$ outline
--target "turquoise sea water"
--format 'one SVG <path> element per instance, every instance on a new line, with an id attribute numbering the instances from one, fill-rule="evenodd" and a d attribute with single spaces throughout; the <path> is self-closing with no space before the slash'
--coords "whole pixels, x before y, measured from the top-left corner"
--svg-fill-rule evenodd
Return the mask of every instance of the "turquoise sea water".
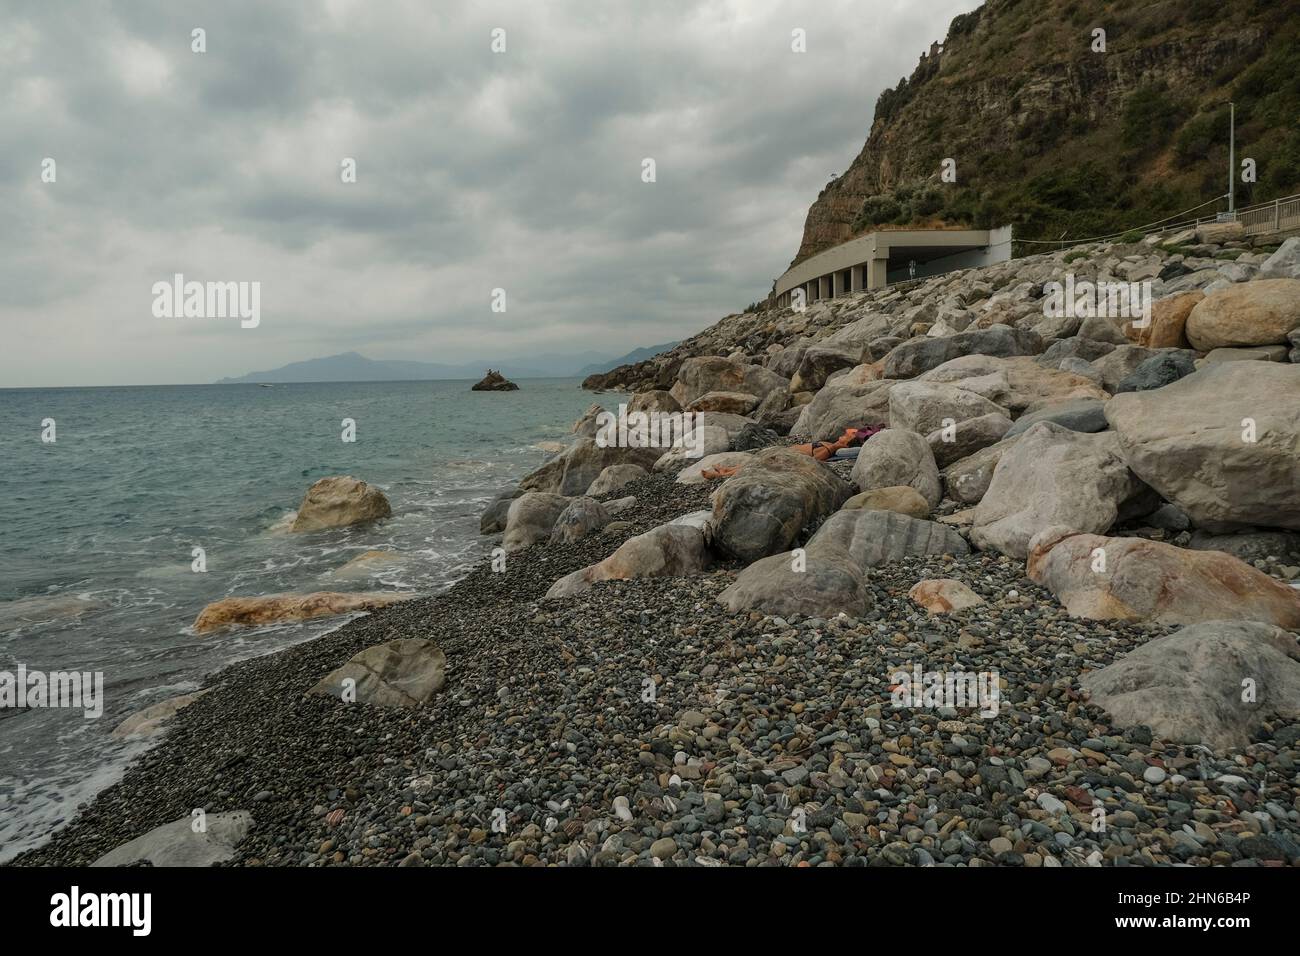
<path id="1" fill-rule="evenodd" d="M 142 745 L 117 742 L 109 732 L 128 713 L 200 686 L 203 675 L 237 659 L 268 653 L 340 625 L 340 618 L 199 637 L 189 627 L 204 604 L 222 597 L 291 591 L 400 589 L 430 593 L 444 588 L 487 552 L 491 542 L 478 536 L 478 514 L 498 491 L 550 457 L 537 443 L 567 440 L 570 425 L 593 400 L 572 380 L 521 380 L 519 392 L 473 393 L 467 381 L 0 390 L 0 669 L 103 671 L 105 686 L 104 717 L 87 720 L 78 709 L 0 709 L 0 862 L 37 843 L 74 814 L 76 805 L 113 781 Z M 370 526 L 304 535 L 289 534 L 284 526 L 312 481 L 333 474 L 351 474 L 381 488 L 392 502 L 393 518 Z M 372 549 L 393 549 L 405 558 L 400 564 L 343 581 L 330 572 Z M 207 573 L 192 571 L 193 548 L 205 549 Z M 356 443 L 341 441 L 345 417 L 356 421 Z M 42 421 L 53 418 L 56 442 L 42 442 Z"/>

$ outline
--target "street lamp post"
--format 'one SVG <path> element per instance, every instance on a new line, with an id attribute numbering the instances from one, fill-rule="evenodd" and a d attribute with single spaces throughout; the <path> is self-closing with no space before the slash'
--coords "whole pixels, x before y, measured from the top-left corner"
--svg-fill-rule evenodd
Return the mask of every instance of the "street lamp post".
<path id="1" fill-rule="evenodd" d="M 1235 103 L 1230 101 L 1230 146 L 1229 169 L 1229 189 L 1228 193 L 1229 209 L 1229 215 L 1235 213 L 1235 178 L 1236 174 L 1235 151 Z"/>

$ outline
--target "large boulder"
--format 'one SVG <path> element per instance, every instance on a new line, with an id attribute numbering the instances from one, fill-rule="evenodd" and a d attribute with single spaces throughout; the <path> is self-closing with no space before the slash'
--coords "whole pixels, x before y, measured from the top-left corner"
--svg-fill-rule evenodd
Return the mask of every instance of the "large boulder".
<path id="1" fill-rule="evenodd" d="M 622 580 L 646 577 L 677 577 L 701 571 L 708 567 L 710 558 L 702 530 L 690 524 L 669 523 L 630 538 L 604 560 L 568 575 L 556 581 L 546 593 L 545 598 L 562 598 L 584 591 L 597 581 Z"/>
<path id="2" fill-rule="evenodd" d="M 1133 375 L 1147 360 L 1157 355 L 1153 350 L 1133 345 L 1126 345 L 1117 347 L 1091 364 L 1101 376 L 1103 388 L 1108 392 L 1114 393 L 1121 382 Z"/>
<path id="3" fill-rule="evenodd" d="M 1004 438 L 946 466 L 940 474 L 946 495 L 954 501 L 968 505 L 977 504 L 987 492 L 998 463 L 1003 455 L 1015 444 L 1016 438 Z"/>
<path id="4" fill-rule="evenodd" d="M 308 489 L 290 529 L 295 532 L 310 532 L 346 526 L 390 517 L 391 507 L 383 492 L 365 482 L 350 476 L 330 476 L 317 481 Z"/>
<path id="5" fill-rule="evenodd" d="M 786 448 L 776 447 L 757 451 L 739 473 L 725 481 L 713 496 L 712 544 L 724 553 L 747 562 L 788 549 L 806 526 L 840 507 L 852 495 L 852 488 L 825 465 L 808 456 Z"/>
<path id="6" fill-rule="evenodd" d="M 629 483 L 649 474 L 646 468 L 633 464 L 610 465 L 602 470 L 597 477 L 586 490 L 586 495 L 590 497 L 599 497 L 608 495 L 619 490 Z"/>
<path id="7" fill-rule="evenodd" d="M 590 497 L 573 498 L 560 514 L 552 527 L 549 540 L 553 543 L 564 544 L 573 543 L 602 528 L 612 520 L 613 516 L 601 503 Z"/>
<path id="8" fill-rule="evenodd" d="M 839 438 L 847 428 L 889 423 L 889 392 L 897 382 L 870 378 L 865 367 L 858 367 L 848 375 L 825 386 L 803 410 L 789 434 L 794 437 L 819 441 L 832 441 Z"/>
<path id="9" fill-rule="evenodd" d="M 654 472 L 677 472 L 687 465 L 703 458 L 728 451 L 731 447 L 731 437 L 726 428 L 720 425 L 704 424 L 697 423 L 691 430 L 674 442 L 674 445 L 657 458 L 653 465 Z"/>
<path id="10" fill-rule="evenodd" d="M 342 666 L 326 676 L 307 692 L 312 695 L 331 696 L 350 702 L 386 707 L 413 708 L 425 703 L 444 687 L 446 676 L 446 656 L 435 642 L 420 638 L 402 638 L 363 649 Z"/>
<path id="11" fill-rule="evenodd" d="M 1012 420 L 1002 413 L 990 413 L 963 422 L 950 428 L 940 426 L 925 437 L 934 455 L 937 467 L 942 469 L 973 454 L 981 449 L 997 443 L 1008 434 L 1013 425 Z"/>
<path id="12" fill-rule="evenodd" d="M 1051 422 L 1071 431 L 1090 433 L 1104 431 L 1108 426 L 1104 411 L 1104 402 L 1094 398 L 1084 398 L 1049 406 L 1038 411 L 1026 414 L 1016 421 L 1006 433 L 1006 437 L 1017 437 L 1042 420 Z"/>
<path id="13" fill-rule="evenodd" d="M 758 397 L 749 393 L 720 391 L 711 391 L 688 404 L 687 410 L 698 413 L 709 412 L 745 415 L 754 409 L 759 403 Z"/>
<path id="14" fill-rule="evenodd" d="M 654 412 L 670 414 L 681 411 L 682 407 L 674 397 L 667 390 L 653 390 L 635 394 L 628 403 L 627 411 L 629 415 L 638 412 L 650 413 Z"/>
<path id="15" fill-rule="evenodd" d="M 1114 433 L 1085 434 L 1048 422 L 1040 422 L 1018 437 L 1013 447 L 1000 457 L 988 489 L 975 508 L 970 540 L 982 550 L 992 550 L 1023 560 L 1027 555 L 1031 537 L 1048 526 L 1063 525 L 1094 533 L 1107 531 L 1126 510 L 1126 506 L 1149 491 L 1126 466 Z"/>
<path id="16" fill-rule="evenodd" d="M 480 517 L 480 534 L 486 535 L 503 532 L 507 522 L 509 508 L 513 500 L 524 493 L 520 488 L 516 487 L 501 493 L 490 502 Z"/>
<path id="17" fill-rule="evenodd" d="M 1025 413 L 1079 399 L 1105 399 L 1110 395 L 1089 378 L 1039 364 L 1034 357 L 1001 358 L 989 356 L 972 355 L 955 359 L 921 377 L 923 381 L 944 381 L 978 393 L 1006 409 L 1013 419 Z"/>
<path id="18" fill-rule="evenodd" d="M 604 444 L 593 438 L 581 438 L 563 452 L 523 478 L 519 484 L 520 491 L 572 496 L 584 494 L 605 468 L 617 464 L 634 464 L 649 470 L 664 452 L 664 448 L 644 447 L 622 447 Z"/>
<path id="19" fill-rule="evenodd" d="M 831 374 L 841 369 L 853 368 L 858 365 L 862 356 L 862 349 L 818 346 L 805 349 L 790 382 L 790 392 L 805 391 L 816 392 L 822 388 Z"/>
<path id="20" fill-rule="evenodd" d="M 254 823 L 253 817 L 246 810 L 205 815 L 205 827 L 196 832 L 193 818 L 188 815 L 172 822 L 155 828 L 94 860 L 91 867 L 127 867 L 144 863 L 156 867 L 206 867 L 229 860 L 235 855 L 235 848 L 247 835 Z"/>
<path id="21" fill-rule="evenodd" d="M 845 510 L 832 515 L 811 538 L 801 554 L 793 551 L 761 559 L 741 571 L 735 582 L 719 594 L 718 600 L 732 611 L 757 610 L 776 615 L 796 613 L 828 617 L 843 613 L 860 618 L 871 608 L 873 602 L 867 581 L 870 568 L 908 557 L 930 554 L 966 554 L 969 549 L 959 534 L 943 525 L 887 511 L 867 510 Z"/>
<path id="22" fill-rule="evenodd" d="M 1044 343 L 1036 332 L 999 325 L 991 328 L 960 332 L 949 337 L 912 339 L 894 348 L 884 359 L 883 377 L 887 379 L 909 379 L 960 356 L 975 354 L 1003 357 L 1036 355 L 1043 351 Z"/>
<path id="23" fill-rule="evenodd" d="M 1192 310 L 1186 322 L 1186 334 L 1193 347 L 1201 351 L 1209 351 L 1216 348 L 1281 344 L 1286 342 L 1289 333 L 1300 326 L 1300 279 L 1280 278 L 1238 283 L 1209 295 Z"/>
<path id="24" fill-rule="evenodd" d="M 959 424 L 986 415 L 1007 415 L 1006 409 L 982 396 L 957 385 L 920 381 L 901 382 L 890 390 L 889 399 L 890 426 L 894 429 L 902 429 L 926 435 L 949 424 Z"/>
<path id="25" fill-rule="evenodd" d="M 357 592 L 353 593 L 327 592 L 314 592 L 305 594 L 289 593 L 250 597 L 228 597 L 209 604 L 200 612 L 193 626 L 196 633 L 203 634 L 234 626 L 255 627 L 288 621 L 300 621 L 341 614 L 372 610 L 415 598 L 418 594 L 408 593 Z"/>
<path id="26" fill-rule="evenodd" d="M 1093 704 L 1106 711 L 1118 727 L 1147 726 L 1157 738 L 1171 743 L 1202 744 L 1218 751 L 1245 749 L 1267 716 L 1275 713 L 1286 719 L 1300 718 L 1300 652 L 1294 635 L 1265 624 L 1235 621 L 1211 621 L 1190 626 L 1142 645 L 1117 662 L 1083 677 L 1081 684 Z M 1255 691 L 1247 700 L 1242 688 L 1248 679 Z"/>
<path id="27" fill-rule="evenodd" d="M 539 492 L 528 492 L 513 501 L 509 509 L 502 546 L 506 552 L 516 551 L 548 539 L 557 520 L 569 504 L 569 497 Z"/>
<path id="28" fill-rule="evenodd" d="M 1171 348 L 1185 349 L 1190 347 L 1185 332 L 1186 321 L 1191 312 L 1206 296 L 1199 289 L 1163 297 L 1152 303 L 1151 314 L 1145 323 L 1139 319 L 1125 325 L 1125 335 L 1135 344 L 1150 349 Z"/>
<path id="29" fill-rule="evenodd" d="M 1026 573 L 1053 593 L 1072 616 L 1093 619 L 1151 620 L 1172 625 L 1196 623 L 1208 620 L 1253 620 L 1295 629 L 1300 627 L 1300 593 L 1224 552 L 1190 550 L 1142 538 L 1100 536 L 1060 527 L 1044 529 L 1032 540 Z"/>
<path id="30" fill-rule="evenodd" d="M 1194 372 L 1196 368 L 1194 357 L 1195 353 L 1190 350 L 1172 350 L 1160 353 L 1142 362 L 1135 371 L 1118 383 L 1115 392 L 1119 393 L 1150 390 L 1164 387 Z"/>
<path id="31" fill-rule="evenodd" d="M 709 480 L 704 477 L 703 472 L 714 469 L 723 468 L 734 468 L 739 469 L 749 462 L 753 456 L 752 452 L 724 452 L 708 456 L 693 463 L 680 471 L 676 479 L 677 484 L 704 484 Z"/>
<path id="32" fill-rule="evenodd" d="M 1254 524 L 1300 530 L 1300 378 L 1300 369 L 1288 364 L 1227 362 L 1211 364 L 1163 388 L 1119 395 L 1106 404 L 1106 415 L 1130 468 L 1165 499 L 1178 505 L 1199 528 L 1220 532 Z"/>
<path id="33" fill-rule="evenodd" d="M 718 355 L 686 358 L 677 371 L 677 381 L 669 392 L 683 407 L 711 392 L 738 392 L 753 395 L 760 400 L 773 390 L 788 390 L 789 380 L 761 366 L 734 363 Z"/>
<path id="34" fill-rule="evenodd" d="M 585 438 L 595 438 L 600 428 L 600 418 L 606 414 L 606 410 L 599 404 L 593 403 L 573 425 L 571 429 L 572 434 Z"/>
<path id="35" fill-rule="evenodd" d="M 915 432 L 891 428 L 872 435 L 862 446 L 851 472 L 852 480 L 861 491 L 904 485 L 912 487 L 923 496 L 932 508 L 938 505 L 943 494 L 934 455 L 926 438 Z"/>
<path id="36" fill-rule="evenodd" d="M 843 506 L 843 510 L 878 510 L 895 512 L 917 518 L 927 518 L 931 511 L 930 503 L 915 489 L 908 485 L 879 488 L 853 495 Z"/>
<path id="37" fill-rule="evenodd" d="M 1261 265 L 1258 275 L 1260 279 L 1276 279 L 1285 278 L 1300 279 L 1300 237 L 1290 237 Z"/>

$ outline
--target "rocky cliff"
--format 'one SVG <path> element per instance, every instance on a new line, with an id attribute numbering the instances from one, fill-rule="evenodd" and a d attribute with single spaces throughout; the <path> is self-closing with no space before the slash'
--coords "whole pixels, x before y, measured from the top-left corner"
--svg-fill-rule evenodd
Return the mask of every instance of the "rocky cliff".
<path id="1" fill-rule="evenodd" d="M 1132 5 L 1088 0 L 989 0 L 982 7 L 951 22 L 945 41 L 923 56 L 913 74 L 879 96 L 866 144 L 845 173 L 827 185 L 810 208 L 794 263 L 878 226 L 919 224 L 985 227 L 1013 221 L 1018 238 L 1087 237 L 1155 221 L 1226 192 L 1228 99 L 1237 103 L 1238 157 L 1256 160 L 1259 182 L 1239 185 L 1238 204 L 1300 191 L 1300 138 L 1294 119 L 1300 112 L 1300 25 L 1290 4 L 1235 0 L 1170 0 Z M 940 182 L 941 163 L 950 157 L 956 164 L 956 183 Z M 1105 50 L 1097 49 L 1096 29 L 1105 30 Z"/>

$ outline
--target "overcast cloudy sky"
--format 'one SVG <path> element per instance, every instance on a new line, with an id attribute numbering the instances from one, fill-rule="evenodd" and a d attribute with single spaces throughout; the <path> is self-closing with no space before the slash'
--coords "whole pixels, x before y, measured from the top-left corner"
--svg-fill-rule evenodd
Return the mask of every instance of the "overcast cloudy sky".
<path id="1" fill-rule="evenodd" d="M 978 7 L 978 0 L 723 0 L 631 2 L 344 0 L 126 0 L 105 3 L 5 0 L 0 21 L 0 386 L 195 383 L 354 349 L 370 357 L 453 362 L 595 349 L 611 356 L 688 335 L 763 296 L 794 255 L 808 206 L 831 174 L 842 172 L 863 145 L 878 92 L 908 73 L 954 15 Z M 261 282 L 261 323 L 248 330 L 232 319 L 154 318 L 152 285 L 179 272 L 194 280 Z M 356 158 L 357 182 L 341 182 L 342 158 Z M 794 28 L 807 30 L 807 53 L 790 51 Z M 490 310 L 493 288 L 506 290 L 506 313 Z M 195 27 L 206 30 L 206 53 L 190 52 Z M 657 182 L 641 181 L 645 157 L 656 161 Z M 492 30 L 505 29 L 505 53 L 492 52 Z M 41 181 L 45 158 L 54 158 L 56 181 Z"/>

